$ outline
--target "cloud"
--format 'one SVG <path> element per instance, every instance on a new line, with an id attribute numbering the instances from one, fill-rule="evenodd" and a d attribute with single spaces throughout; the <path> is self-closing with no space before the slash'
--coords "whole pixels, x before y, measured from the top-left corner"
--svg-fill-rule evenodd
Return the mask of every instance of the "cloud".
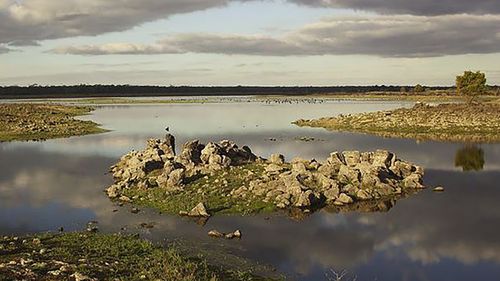
<path id="1" fill-rule="evenodd" d="M 66 0 L 62 1 L 46 0 L 26 0 L 22 1 L 10 0 L 0 0 L 0 43 L 8 43 L 17 41 L 22 42 L 88 35 L 97 35 L 109 32 L 123 31 L 143 23 L 165 18 L 175 14 L 197 11 L 227 4 L 231 0 L 145 0 L 141 1 L 129 0 Z"/>
<path id="2" fill-rule="evenodd" d="M 101 45 L 72 46 L 55 48 L 52 52 L 63 54 L 94 55 L 129 54 L 206 53 L 236 55 L 288 56 L 295 55 L 373 55 L 385 57 L 430 57 L 476 53 L 479 54 L 500 52 L 500 33 L 497 28 L 500 24 L 500 15 L 471 15 L 423 16 L 394 15 L 390 16 L 340 17 L 326 19 L 278 37 L 256 35 L 218 34 L 179 34 L 157 41 L 154 45 L 121 43 Z"/>
<path id="3" fill-rule="evenodd" d="M 86 45 L 76 46 L 62 47 L 56 48 L 52 50 L 54 53 L 63 54 L 90 55 L 98 55 L 121 54 L 159 54 L 174 53 L 178 53 L 178 51 L 168 46 L 156 45 L 130 44 L 129 43 L 109 43 L 111 44 L 95 45 Z"/>
<path id="4" fill-rule="evenodd" d="M 2 54 L 7 53 L 11 51 L 12 50 L 8 48 L 1 45 L 0 46 L 0 54 Z"/>
<path id="5" fill-rule="evenodd" d="M 226 5 L 231 2 L 246 2 L 258 0 L 145 0 L 141 1 L 129 0 L 25 0 L 0 0 L 0 43 L 20 42 L 24 44 L 35 45 L 35 41 L 80 36 L 91 36 L 111 32 L 124 31 L 144 23 L 167 18 L 172 15 L 197 11 Z M 284 2 L 319 7 L 346 8 L 390 14 L 438 15 L 464 13 L 475 14 L 500 14 L 500 7 L 497 0 L 443 0 L 437 1 L 429 0 L 287 0 Z M 270 2 L 274 0 L 264 0 Z"/>
<path id="6" fill-rule="evenodd" d="M 344 8 L 375 12 L 387 14 L 402 14 L 425 15 L 435 15 L 458 14 L 466 13 L 471 14 L 491 14 L 500 13 L 500 6 L 497 0 L 412 0 L 287 0 L 290 2 L 303 5 L 321 7 L 325 7 Z"/>
<path id="7" fill-rule="evenodd" d="M 15 46 L 19 47 L 30 46 L 40 46 L 40 43 L 34 40 L 17 40 L 15 41 L 9 42 L 9 46 Z"/>

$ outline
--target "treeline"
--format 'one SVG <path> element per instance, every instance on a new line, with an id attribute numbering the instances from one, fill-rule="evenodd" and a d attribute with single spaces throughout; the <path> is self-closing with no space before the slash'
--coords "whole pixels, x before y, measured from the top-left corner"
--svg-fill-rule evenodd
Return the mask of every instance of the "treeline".
<path id="1" fill-rule="evenodd" d="M 340 94 L 345 93 L 350 94 L 374 92 L 390 92 L 399 93 L 404 89 L 408 89 L 409 93 L 414 86 L 388 86 L 384 85 L 366 86 L 343 86 L 321 87 L 271 87 L 249 86 L 212 86 L 144 86 L 122 85 L 85 85 L 63 86 L 45 86 L 33 85 L 31 86 L 0 86 L 0 99 L 13 98 L 74 98 L 97 97 L 129 97 L 152 96 L 225 96 L 248 95 L 303 95 L 326 94 Z M 451 87 L 426 87 L 426 91 L 443 91 L 454 90 Z"/>

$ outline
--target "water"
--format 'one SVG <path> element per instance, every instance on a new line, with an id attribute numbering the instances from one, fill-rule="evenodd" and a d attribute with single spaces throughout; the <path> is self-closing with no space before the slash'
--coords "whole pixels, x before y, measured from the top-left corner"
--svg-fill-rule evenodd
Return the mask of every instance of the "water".
<path id="1" fill-rule="evenodd" d="M 103 232 L 116 232 L 123 228 L 157 242 L 168 242 L 180 239 L 201 248 L 216 249 L 272 266 L 296 280 L 324 280 L 331 270 L 348 272 L 349 277 L 365 280 L 500 280 L 500 187 L 500 145 L 485 145 L 473 146 L 459 143 L 417 142 L 413 140 L 383 138 L 360 134 L 328 132 L 322 129 L 298 128 L 290 123 L 294 120 L 368 111 L 391 109 L 412 104 L 401 102 L 378 102 L 345 101 L 320 104 L 293 104 L 267 105 L 253 102 L 209 104 L 104 106 L 84 118 L 94 120 L 112 131 L 105 134 L 39 142 L 0 143 L 0 234 L 22 234 L 56 230 L 60 227 L 70 230 L 81 230 L 88 221 L 97 220 Z M 332 151 L 353 150 L 369 151 L 381 148 L 395 152 L 401 158 L 426 167 L 425 183 L 430 186 L 443 185 L 447 191 L 439 194 L 426 190 L 410 198 L 400 201 L 386 213 L 330 213 L 324 209 L 298 221 L 281 215 L 244 217 L 230 216 L 214 216 L 204 227 L 177 216 L 160 215 L 150 210 L 132 215 L 129 206 L 117 207 L 102 192 L 112 181 L 107 169 L 123 154 L 132 149 L 142 149 L 147 138 L 162 136 L 167 125 L 176 136 L 178 145 L 195 138 L 203 141 L 231 139 L 242 145 L 249 145 L 256 154 L 266 157 L 278 151 L 290 159 L 295 156 L 323 159 Z M 229 232 L 240 228 L 244 236 L 241 241 L 212 240 L 206 233 L 212 229 Z M 155 228 L 145 230 L 138 226 L 143 222 L 155 222 Z M 316 141 L 302 142 L 297 139 L 304 136 L 314 137 Z"/>

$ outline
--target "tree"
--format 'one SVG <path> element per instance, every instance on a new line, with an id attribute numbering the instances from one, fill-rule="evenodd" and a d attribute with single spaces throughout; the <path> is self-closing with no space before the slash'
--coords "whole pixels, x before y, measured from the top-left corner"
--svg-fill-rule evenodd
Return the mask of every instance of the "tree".
<path id="1" fill-rule="evenodd" d="M 414 87 L 413 91 L 416 93 L 421 93 L 425 91 L 424 87 L 420 84 L 418 84 Z"/>
<path id="2" fill-rule="evenodd" d="M 486 84 L 486 79 L 485 74 L 479 71 L 475 72 L 469 71 L 465 71 L 463 75 L 456 77 L 456 86 L 458 94 L 464 96 L 469 104 L 475 101 L 478 96 L 483 94 L 487 91 Z"/>

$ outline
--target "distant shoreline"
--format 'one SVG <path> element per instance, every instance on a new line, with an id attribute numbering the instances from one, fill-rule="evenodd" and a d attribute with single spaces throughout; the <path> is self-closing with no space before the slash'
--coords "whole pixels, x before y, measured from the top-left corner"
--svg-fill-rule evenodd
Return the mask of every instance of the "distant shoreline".
<path id="1" fill-rule="evenodd" d="M 14 86 L 0 86 L 0 99 L 30 99 L 53 98 L 88 98 L 111 97 L 184 97 L 209 96 L 271 96 L 275 95 L 286 96 L 309 96 L 318 95 L 327 96 L 348 95 L 384 94 L 405 95 L 422 94 L 424 93 L 413 93 L 410 86 L 343 86 L 321 87 L 288 87 L 230 86 L 225 87 L 219 86 L 210 87 L 206 86 L 195 87 L 187 86 L 140 86 L 118 85 L 82 85 L 80 86 L 30 86 L 26 87 Z M 429 94 L 450 94 L 454 92 L 454 87 L 440 86 L 426 88 Z M 493 93 L 500 90 L 500 86 L 492 86 Z M 407 89 L 403 93 L 401 89 Z"/>

